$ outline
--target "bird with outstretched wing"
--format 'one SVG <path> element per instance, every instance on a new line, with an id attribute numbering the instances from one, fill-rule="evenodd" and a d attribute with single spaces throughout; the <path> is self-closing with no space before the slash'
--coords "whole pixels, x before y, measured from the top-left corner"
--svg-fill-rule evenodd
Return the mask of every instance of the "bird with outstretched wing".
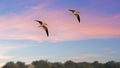
<path id="1" fill-rule="evenodd" d="M 80 17 L 78 13 L 80 13 L 75 10 L 68 9 L 70 10 L 68 11 L 71 11 L 73 15 L 75 15 L 77 18 L 80 24 Z"/>
<path id="2" fill-rule="evenodd" d="M 41 22 L 43 21 L 36 20 L 34 20 L 40 24 L 39 28 L 40 27 L 42 27 L 46 32 L 47 36 L 49 36 L 48 28 L 45 26 L 48 24 Z"/>

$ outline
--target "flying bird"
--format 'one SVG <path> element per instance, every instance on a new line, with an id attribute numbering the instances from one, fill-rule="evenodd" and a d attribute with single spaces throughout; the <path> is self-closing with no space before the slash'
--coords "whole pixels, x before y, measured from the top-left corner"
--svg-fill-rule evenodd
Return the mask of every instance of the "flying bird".
<path id="1" fill-rule="evenodd" d="M 80 13 L 78 11 L 69 9 L 69 11 L 71 11 L 73 15 L 75 15 L 77 18 L 80 24 L 80 17 L 78 13 Z"/>
<path id="2" fill-rule="evenodd" d="M 48 24 L 41 22 L 43 21 L 36 20 L 34 20 L 40 24 L 39 28 L 40 27 L 42 27 L 46 32 L 47 36 L 49 36 L 48 28 L 45 26 Z"/>

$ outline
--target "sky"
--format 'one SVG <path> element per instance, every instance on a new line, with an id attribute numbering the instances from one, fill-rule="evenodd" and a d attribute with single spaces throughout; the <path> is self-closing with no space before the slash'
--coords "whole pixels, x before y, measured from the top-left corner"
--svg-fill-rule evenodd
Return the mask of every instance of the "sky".
<path id="1" fill-rule="evenodd" d="M 102 63 L 107 62 L 113 60 L 119 62 L 120 60 L 120 29 L 120 1 L 118 0 L 0 0 L 0 53 L 0 66 L 4 65 L 7 62 L 12 61 L 16 62 L 18 61 L 22 61 L 27 63 L 31 63 L 32 61 L 39 60 L 44 59 L 42 60 L 47 60 L 51 62 L 64 62 L 68 60 L 71 60 L 75 62 L 91 62 L 98 61 Z M 40 23 L 38 23 L 33 20 L 40 20 L 47 24 L 50 36 L 48 38 L 46 35 L 45 31 L 41 28 L 38 27 Z M 78 11 L 81 19 L 81 20 L 80 24 L 75 17 L 71 13 L 68 9 L 73 9 Z"/>

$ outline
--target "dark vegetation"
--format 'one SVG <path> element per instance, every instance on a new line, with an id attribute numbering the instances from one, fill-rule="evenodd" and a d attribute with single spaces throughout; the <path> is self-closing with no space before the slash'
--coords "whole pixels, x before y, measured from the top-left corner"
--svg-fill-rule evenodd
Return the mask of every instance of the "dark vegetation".
<path id="1" fill-rule="evenodd" d="M 11 62 L 6 63 L 2 68 L 120 68 L 120 62 L 111 61 L 104 63 L 100 63 L 97 61 L 91 62 L 93 63 L 83 62 L 78 62 L 78 63 L 71 61 L 66 61 L 65 63 L 57 62 L 52 63 L 45 60 L 40 60 L 38 61 L 34 61 L 30 64 L 26 64 L 23 62 L 18 61 L 18 62 L 15 63 L 11 61 Z"/>

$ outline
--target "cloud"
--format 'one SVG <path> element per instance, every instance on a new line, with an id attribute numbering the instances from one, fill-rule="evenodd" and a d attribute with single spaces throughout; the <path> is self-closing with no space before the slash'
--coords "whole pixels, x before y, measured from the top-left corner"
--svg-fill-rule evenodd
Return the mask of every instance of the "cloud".
<path id="1" fill-rule="evenodd" d="M 13 51 L 11 50 L 22 48 L 29 47 L 27 45 L 17 44 L 18 45 L 14 44 L 12 44 L 8 43 L 10 44 L 4 43 L 0 43 L 0 67 L 2 67 L 6 62 L 11 61 L 17 57 L 15 56 L 9 55 L 8 52 Z"/>
<path id="2" fill-rule="evenodd" d="M 21 48 L 21 46 L 16 46 L 16 45 L 8 45 L 7 44 L 5 45 L 5 44 L 0 44 L 0 67 L 2 67 L 4 64 L 7 63 L 2 60 L 7 60 L 7 61 L 11 59 L 15 58 L 14 56 L 11 56 L 11 55 L 7 55 L 7 52 L 11 51 L 12 50 L 16 49 L 16 48 Z M 1 62 L 2 61 L 2 62 Z"/>
<path id="3" fill-rule="evenodd" d="M 14 60 L 19 60 L 27 62 L 25 63 L 30 63 L 35 60 L 48 60 L 52 62 L 57 62 L 55 61 L 59 62 L 57 61 L 64 62 L 68 60 L 74 60 L 72 61 L 77 60 L 79 60 L 84 61 L 82 60 L 87 59 L 97 58 L 104 57 L 102 55 L 98 54 L 83 54 L 79 55 L 67 56 L 36 56 L 28 57 L 24 57 L 14 58 Z M 88 61 L 89 61 L 90 60 L 88 60 Z"/>
<path id="4" fill-rule="evenodd" d="M 0 68 L 3 68 L 1 67 L 5 64 L 4 63 L 0 63 Z"/>
<path id="5" fill-rule="evenodd" d="M 0 59 L 2 60 L 13 59 L 14 57 L 15 56 L 7 55 L 8 52 L 15 49 L 27 47 L 26 45 L 19 44 L 15 45 L 17 44 L 11 44 L 1 43 L 0 46 L 1 47 L 0 50 Z"/>
<path id="6" fill-rule="evenodd" d="M 73 60 L 77 60 L 90 58 L 95 58 L 102 57 L 102 55 L 96 54 L 85 54 L 76 56 L 69 57 Z"/>
<path id="7" fill-rule="evenodd" d="M 6 59 L 10 59 L 15 58 L 13 56 L 1 55 L 0 54 L 0 59 L 3 59 L 1 60 Z"/>
<path id="8" fill-rule="evenodd" d="M 55 1 L 53 0 L 45 0 L 47 1 L 42 1 L 44 2 L 39 5 L 30 7 L 30 8 L 35 10 L 36 9 L 43 9 L 47 7 L 53 3 Z M 35 0 L 33 0 L 33 1 L 34 1 Z M 39 1 L 40 0 L 38 0 L 38 1 Z"/>
<path id="9" fill-rule="evenodd" d="M 77 19 L 72 15 L 68 15 L 71 13 L 65 9 L 56 9 L 58 10 L 50 9 L 45 9 L 41 6 L 46 5 L 43 7 L 48 7 L 49 1 L 48 2 L 42 5 L 36 6 L 34 6 L 38 8 L 29 9 L 23 13 L 19 14 L 11 14 L 6 16 L 2 16 L 0 17 L 0 21 L 2 22 L 0 26 L 1 27 L 0 32 L 1 33 L 0 35 L 1 39 L 7 39 L 22 40 L 20 39 L 27 40 L 44 41 L 46 40 L 51 41 L 55 41 L 53 42 L 60 41 L 75 40 L 92 39 L 107 38 L 118 37 L 120 36 L 119 27 L 115 27 L 119 25 L 119 20 L 120 14 L 109 17 L 99 17 L 92 13 L 88 12 L 85 10 L 83 10 L 87 12 L 81 12 L 81 23 L 78 23 Z M 39 23 L 38 23 L 33 20 L 38 19 L 48 24 L 49 34 L 50 32 L 50 37 L 46 37 L 46 34 L 44 30 L 40 28 L 38 28 Z M 6 20 L 7 19 L 9 20 Z"/>
<path id="10" fill-rule="evenodd" d="M 113 55 L 117 53 L 116 50 L 112 49 L 114 48 L 107 47 L 102 49 L 102 50 L 105 50 L 103 51 L 110 55 Z"/>
<path id="11" fill-rule="evenodd" d="M 105 3 L 110 5 L 114 5 L 118 4 L 119 6 L 120 1 L 116 0 L 115 1 L 111 0 L 88 0 L 91 2 L 100 3 L 104 4 Z M 109 2 L 109 3 L 108 4 L 108 2 Z"/>
<path id="12" fill-rule="evenodd" d="M 116 54 L 116 51 L 109 51 L 111 52 L 107 52 L 110 54 Z"/>

